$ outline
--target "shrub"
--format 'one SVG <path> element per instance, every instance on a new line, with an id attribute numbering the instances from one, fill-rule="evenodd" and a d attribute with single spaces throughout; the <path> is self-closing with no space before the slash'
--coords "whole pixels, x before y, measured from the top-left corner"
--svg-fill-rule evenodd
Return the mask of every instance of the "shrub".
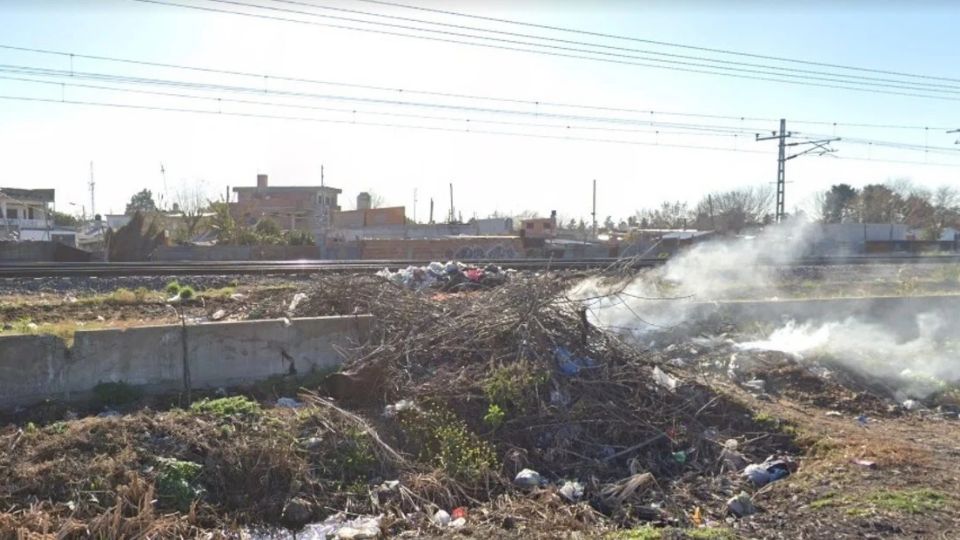
<path id="1" fill-rule="evenodd" d="M 259 415 L 262 411 L 260 405 L 256 402 L 249 399 L 244 396 L 234 396 L 225 398 L 211 399 L 205 398 L 192 404 L 190 408 L 192 412 L 202 414 L 208 414 L 220 417 L 238 416 L 242 415 L 251 416 Z"/>
<path id="2" fill-rule="evenodd" d="M 166 292 L 171 295 L 175 295 L 179 294 L 181 285 L 175 280 L 168 283 L 165 287 Z"/>
<path id="3" fill-rule="evenodd" d="M 464 422 L 451 412 L 439 409 L 426 411 L 407 409 L 397 415 L 406 437 L 421 461 L 427 462 L 444 470 L 453 477 L 469 481 L 478 480 L 498 467 L 498 462 L 494 448 L 488 442 L 481 439 L 467 427 Z"/>
<path id="4" fill-rule="evenodd" d="M 195 291 L 192 287 L 188 286 L 182 286 L 179 290 L 179 298 L 182 300 L 190 300 L 196 295 Z"/>
<path id="5" fill-rule="evenodd" d="M 157 467 L 158 471 L 156 478 L 157 495 L 161 502 L 166 505 L 184 512 L 188 510 L 193 501 L 202 497 L 204 493 L 203 488 L 198 485 L 197 481 L 202 469 L 201 464 L 170 458 L 159 458 Z"/>
<path id="6" fill-rule="evenodd" d="M 486 414 L 483 419 L 485 423 L 489 425 L 494 429 L 499 428 L 503 423 L 505 419 L 505 413 L 501 407 L 495 403 L 491 403 Z"/>

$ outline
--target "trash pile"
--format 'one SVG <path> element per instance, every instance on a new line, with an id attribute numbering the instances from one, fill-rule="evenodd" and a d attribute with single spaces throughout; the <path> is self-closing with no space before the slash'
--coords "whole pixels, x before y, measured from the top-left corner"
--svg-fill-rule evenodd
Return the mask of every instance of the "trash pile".
<path id="1" fill-rule="evenodd" d="M 426 266 L 412 266 L 392 272 L 387 268 L 380 271 L 376 275 L 396 284 L 412 290 L 435 289 L 446 291 L 474 290 L 480 288 L 488 288 L 503 284 L 508 278 L 508 272 L 496 265 L 491 264 L 484 267 L 469 266 L 459 262 L 450 261 L 446 263 L 433 262 Z"/>
<path id="2" fill-rule="evenodd" d="M 720 526 L 755 509 L 749 503 L 763 471 L 772 483 L 797 468 L 787 457 L 796 453 L 790 436 L 756 420 L 750 410 L 692 379 L 674 366 L 589 324 L 579 303 L 565 297 L 569 284 L 554 276 L 506 275 L 501 270 L 472 273 L 459 267 L 445 282 L 499 280 L 499 286 L 468 295 L 451 294 L 443 302 L 421 293 L 426 276 L 409 287 L 403 274 L 387 279 L 325 278 L 270 305 L 285 317 L 324 314 L 335 305 L 349 313 L 372 313 L 376 322 L 369 341 L 345 350 L 344 370 L 314 381 L 299 396 L 275 395 L 261 404 L 233 396 L 204 401 L 201 407 L 76 420 L 54 427 L 0 433 L 0 446 L 17 450 L 0 454 L 0 503 L 30 511 L 0 514 L 0 529 L 17 531 L 84 530 L 103 537 L 129 536 L 149 528 L 161 537 L 261 527 L 303 530 L 314 537 L 394 537 L 404 533 L 437 536 L 460 528 L 476 534 L 551 537 L 578 531 L 589 537 L 644 524 L 680 527 Z M 62 486 L 87 485 L 88 478 L 98 478 L 97 499 L 77 498 Z M 179 476 L 168 486 L 159 481 L 168 462 Z"/>

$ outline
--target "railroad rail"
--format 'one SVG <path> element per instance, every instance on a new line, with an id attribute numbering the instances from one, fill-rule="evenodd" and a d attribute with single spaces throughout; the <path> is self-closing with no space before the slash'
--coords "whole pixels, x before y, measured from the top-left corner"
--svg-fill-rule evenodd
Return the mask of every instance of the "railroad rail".
<path id="1" fill-rule="evenodd" d="M 372 272 L 385 268 L 395 269 L 413 265 L 425 265 L 430 261 L 392 260 L 295 260 L 291 261 L 236 261 L 124 262 L 57 263 L 46 262 L 24 263 L 0 263 L 0 278 L 132 276 L 157 275 L 288 275 L 322 273 L 349 273 Z M 647 268 L 664 264 L 668 259 L 636 258 L 619 259 L 613 258 L 595 258 L 591 259 L 519 259 L 462 261 L 466 263 L 483 266 L 490 264 L 521 270 L 555 270 L 596 269 L 620 265 L 627 268 Z M 906 264 L 960 264 L 960 256 L 871 256 L 807 258 L 781 263 L 774 261 L 758 261 L 760 265 L 783 267 Z"/>

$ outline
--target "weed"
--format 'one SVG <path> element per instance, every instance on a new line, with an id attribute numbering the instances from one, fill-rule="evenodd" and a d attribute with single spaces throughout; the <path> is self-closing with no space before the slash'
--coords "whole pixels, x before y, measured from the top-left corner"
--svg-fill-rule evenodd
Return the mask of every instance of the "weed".
<path id="1" fill-rule="evenodd" d="M 167 284 L 164 289 L 166 293 L 175 296 L 180 292 L 181 285 L 175 280 L 168 283 Z"/>
<path id="2" fill-rule="evenodd" d="M 262 410 L 258 403 L 250 400 L 244 396 L 234 396 L 222 398 L 214 399 L 205 398 L 192 404 L 190 410 L 195 413 L 204 414 L 208 414 L 223 418 L 233 416 L 257 416 L 261 414 Z"/>
<path id="3" fill-rule="evenodd" d="M 488 410 L 483 419 L 483 421 L 494 429 L 499 428 L 503 423 L 505 419 L 505 413 L 501 407 L 495 403 L 491 403 L 488 408 Z"/>
<path id="4" fill-rule="evenodd" d="M 141 286 L 134 290 L 134 295 L 138 303 L 142 303 L 145 302 L 151 293 L 147 288 Z"/>
<path id="5" fill-rule="evenodd" d="M 532 365 L 522 361 L 495 368 L 484 383 L 484 390 L 487 400 L 505 410 L 522 410 L 534 402 L 538 387 L 546 383 L 549 379 L 548 373 L 534 369 Z"/>
<path id="6" fill-rule="evenodd" d="M 204 490 L 196 483 L 202 469 L 201 464 L 170 458 L 159 458 L 157 466 L 158 472 L 156 479 L 157 493 L 159 500 L 169 506 L 184 512 L 188 510 L 193 501 L 202 497 Z"/>
<path id="7" fill-rule="evenodd" d="M 182 286 L 179 290 L 179 298 L 182 300 L 190 300 L 196 296 L 196 292 L 192 287 L 188 286 Z"/>
<path id="8" fill-rule="evenodd" d="M 121 381 L 119 382 L 106 382 L 96 385 L 93 390 L 96 402 L 100 405 L 107 406 L 117 406 L 127 404 L 137 400 L 143 395 L 141 390 L 127 383 Z"/>
<path id="9" fill-rule="evenodd" d="M 376 470 L 379 464 L 370 436 L 365 431 L 355 428 L 346 431 L 337 443 L 336 448 L 330 459 L 331 471 L 346 483 L 350 483 L 368 479 Z"/>
<path id="10" fill-rule="evenodd" d="M 201 292 L 200 296 L 207 299 L 220 298 L 218 299 L 228 298 L 235 293 L 235 286 L 227 286 L 222 288 L 212 289 L 208 289 Z"/>
<path id="11" fill-rule="evenodd" d="M 439 409 L 421 411 L 410 409 L 401 412 L 398 417 L 408 440 L 416 449 L 419 460 L 427 462 L 431 462 L 452 476 L 463 479 L 477 480 L 499 466 L 494 449 L 489 443 L 481 439 L 467 427 L 464 422 L 451 412 Z"/>
<path id="12" fill-rule="evenodd" d="M 910 490 L 878 492 L 868 497 L 869 501 L 884 509 L 916 514 L 942 509 L 949 499 L 945 493 L 927 488 Z"/>

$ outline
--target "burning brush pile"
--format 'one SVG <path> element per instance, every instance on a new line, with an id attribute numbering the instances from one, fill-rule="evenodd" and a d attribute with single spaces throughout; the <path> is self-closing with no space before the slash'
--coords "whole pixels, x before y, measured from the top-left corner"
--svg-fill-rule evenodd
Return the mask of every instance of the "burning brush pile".
<path id="1" fill-rule="evenodd" d="M 344 371 L 323 378 L 309 377 L 297 399 L 276 400 L 279 385 L 259 394 L 269 406 L 239 395 L 200 400 L 182 408 L 159 412 L 143 409 L 115 417 L 94 417 L 9 429 L 0 434 L 0 529 L 28 537 L 46 534 L 67 538 L 195 535 L 277 537 L 277 527 L 303 528 L 316 538 L 393 536 L 402 533 L 434 535 L 455 531 L 542 538 L 577 530 L 591 535 L 649 524 L 682 528 L 723 525 L 732 513 L 748 513 L 750 480 L 740 477 L 745 466 L 794 450 L 790 436 L 755 421 L 751 411 L 655 362 L 637 349 L 590 325 L 579 303 L 566 299 L 567 282 L 554 276 L 517 276 L 494 289 L 464 293 L 424 293 L 375 278 L 332 277 L 305 289 L 291 316 L 327 313 L 334 302 L 346 312 L 373 312 L 377 325 L 369 341 L 347 351 Z M 776 458 L 765 462 L 782 477 L 796 465 Z"/>

